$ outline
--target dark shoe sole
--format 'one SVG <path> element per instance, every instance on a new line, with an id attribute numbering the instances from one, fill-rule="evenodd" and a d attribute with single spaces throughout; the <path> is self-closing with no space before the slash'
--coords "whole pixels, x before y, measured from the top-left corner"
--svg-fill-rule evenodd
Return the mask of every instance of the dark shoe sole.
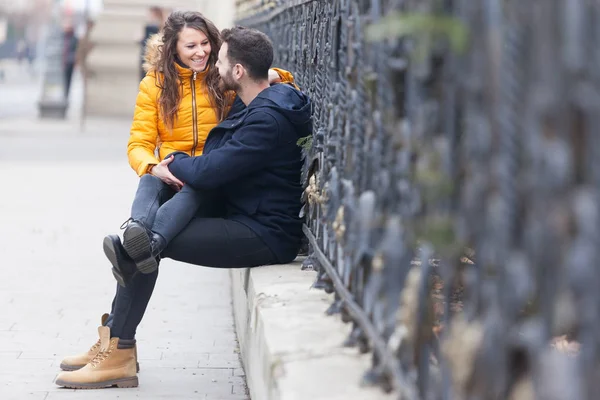
<path id="1" fill-rule="evenodd" d="M 128 255 L 133 259 L 139 271 L 145 274 L 149 274 L 155 272 L 158 267 L 158 263 L 151 253 L 151 243 L 147 232 L 144 227 L 138 224 L 130 224 L 125 230 L 123 234 L 123 246 Z"/>
<path id="2" fill-rule="evenodd" d="M 136 377 L 132 377 L 110 380 L 102 382 L 86 383 L 81 383 L 69 382 L 61 380 L 57 380 L 55 383 L 59 386 L 75 389 L 101 389 L 116 386 L 119 388 L 134 388 L 139 386 L 138 376 L 134 376 Z"/>
<path id="3" fill-rule="evenodd" d="M 86 365 L 70 365 L 62 363 L 60 365 L 60 369 L 64 371 L 75 371 L 80 369 L 84 367 Z M 139 373 L 140 369 L 139 362 L 136 362 L 136 372 Z"/>
<path id="4" fill-rule="evenodd" d="M 102 247 L 104 250 L 104 254 L 113 267 L 112 270 L 113 275 L 117 281 L 117 283 L 123 287 L 127 287 L 128 280 L 125 279 L 125 275 L 119 264 L 119 258 L 117 255 L 117 249 L 115 249 L 115 245 L 111 239 L 110 236 L 106 236 L 102 243 Z M 131 277 L 128 278 L 131 279 Z"/>
<path id="5" fill-rule="evenodd" d="M 80 369 L 84 367 L 86 365 L 70 365 L 62 363 L 60 365 L 60 369 L 64 371 L 75 371 Z"/>
<path id="6" fill-rule="evenodd" d="M 113 275 L 117 281 L 120 286 L 126 287 L 126 282 L 124 278 L 124 275 L 120 268 L 117 255 L 116 250 L 112 241 L 109 237 L 105 237 L 103 241 L 103 249 L 106 256 L 112 265 L 113 266 L 112 271 Z"/>

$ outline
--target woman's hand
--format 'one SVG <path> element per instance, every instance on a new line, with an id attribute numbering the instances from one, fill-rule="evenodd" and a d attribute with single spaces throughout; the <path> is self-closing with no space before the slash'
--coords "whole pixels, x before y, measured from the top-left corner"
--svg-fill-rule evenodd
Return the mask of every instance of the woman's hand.
<path id="1" fill-rule="evenodd" d="M 281 83 L 281 78 L 277 72 L 273 69 L 269 69 L 268 74 L 269 84 Z"/>
<path id="2" fill-rule="evenodd" d="M 183 183 L 172 174 L 167 166 L 173 161 L 174 157 L 172 156 L 166 159 L 165 159 L 155 166 L 150 170 L 150 174 L 157 177 L 172 188 L 177 191 L 181 190 Z"/>

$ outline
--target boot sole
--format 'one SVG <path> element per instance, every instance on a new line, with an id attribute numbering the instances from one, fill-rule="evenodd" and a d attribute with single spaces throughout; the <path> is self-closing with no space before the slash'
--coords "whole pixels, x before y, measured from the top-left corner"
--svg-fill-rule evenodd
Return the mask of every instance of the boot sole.
<path id="1" fill-rule="evenodd" d="M 70 365 L 61 363 L 60 365 L 60 369 L 64 371 L 75 371 L 80 369 L 84 367 L 86 365 Z"/>
<path id="2" fill-rule="evenodd" d="M 86 365 L 77 365 L 77 366 L 61 363 L 60 365 L 60 369 L 64 371 L 75 371 L 80 369 L 84 367 Z M 139 373 L 140 371 L 140 369 L 139 362 L 136 362 L 136 372 Z"/>
<path id="3" fill-rule="evenodd" d="M 123 232 L 123 246 L 128 254 L 134 261 L 138 270 L 145 274 L 153 273 L 157 270 L 158 264 L 149 250 L 151 247 L 150 239 L 145 229 L 140 226 L 130 226 Z"/>
<path id="4" fill-rule="evenodd" d="M 134 377 L 125 378 L 103 381 L 105 382 L 85 383 L 79 383 L 69 382 L 61 380 L 57 380 L 55 383 L 59 386 L 75 389 L 101 389 L 116 386 L 119 388 L 134 388 L 139 386 L 138 376 Z"/>
<path id="5" fill-rule="evenodd" d="M 112 271 L 113 275 L 117 281 L 120 286 L 126 287 L 126 284 L 123 275 L 122 271 L 120 269 L 116 253 L 116 251 L 112 242 L 108 237 L 105 237 L 103 241 L 103 248 L 105 255 L 113 266 Z"/>

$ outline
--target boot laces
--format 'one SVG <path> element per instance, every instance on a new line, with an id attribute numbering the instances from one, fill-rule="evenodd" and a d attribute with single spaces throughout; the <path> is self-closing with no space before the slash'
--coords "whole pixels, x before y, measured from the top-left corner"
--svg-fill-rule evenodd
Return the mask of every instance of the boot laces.
<path id="1" fill-rule="evenodd" d="M 90 348 L 90 352 L 95 352 L 101 344 L 100 340 L 99 340 Z"/>
<path id="2" fill-rule="evenodd" d="M 130 218 L 126 220 L 126 221 L 121 224 L 120 229 L 122 230 L 126 229 L 129 224 L 129 223 L 134 221 L 134 219 L 130 217 Z"/>
<path id="3" fill-rule="evenodd" d="M 90 362 L 90 363 L 94 368 L 96 367 L 105 360 L 109 357 L 112 352 L 113 348 L 111 344 L 108 350 L 102 351 L 99 352 Z"/>
<path id="4" fill-rule="evenodd" d="M 151 229 L 146 226 L 146 224 L 139 220 L 136 220 L 131 217 L 121 224 L 120 229 L 124 230 L 128 227 L 130 223 L 135 222 L 142 226 L 145 230 L 149 237 L 150 238 L 152 238 L 153 232 Z"/>

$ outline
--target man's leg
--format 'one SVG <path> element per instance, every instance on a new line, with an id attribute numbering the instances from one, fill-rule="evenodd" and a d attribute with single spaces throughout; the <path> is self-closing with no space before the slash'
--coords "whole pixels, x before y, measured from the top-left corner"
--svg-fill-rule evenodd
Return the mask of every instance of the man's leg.
<path id="1" fill-rule="evenodd" d="M 138 274 L 133 277 L 131 283 L 126 287 L 117 286 L 117 292 L 113 301 L 112 311 L 107 324 L 111 329 L 111 336 L 120 338 L 126 340 L 131 340 L 135 339 L 136 330 L 143 317 L 148 304 L 152 295 L 158 275 L 158 269 L 154 273 L 148 274 Z"/>
<path id="2" fill-rule="evenodd" d="M 161 255 L 175 260 L 203 266 L 225 268 L 241 268 L 272 264 L 278 262 L 271 251 L 257 235 L 249 228 L 238 222 L 222 218 L 194 218 L 179 235 L 175 237 Z"/>
<path id="3" fill-rule="evenodd" d="M 70 92 L 72 77 L 74 69 L 74 64 L 72 63 L 68 63 L 65 65 L 64 76 L 65 81 L 64 84 L 64 93 L 65 99 L 67 99 L 68 100 Z"/>
<path id="4" fill-rule="evenodd" d="M 117 290 L 111 306 L 111 312 L 107 321 L 107 326 L 112 328 L 115 315 L 118 311 L 118 317 L 116 327 L 118 331 L 124 330 L 126 328 L 123 321 L 128 319 L 129 310 L 134 310 L 134 314 L 139 317 L 140 322 L 145 310 L 148 302 L 152 294 L 157 278 L 158 272 L 152 274 L 148 274 L 145 278 L 137 277 L 131 282 L 131 286 L 126 289 L 117 284 Z M 151 226 L 154 220 L 157 211 L 162 204 L 175 194 L 175 191 L 158 178 L 148 174 L 141 176 L 137 191 L 132 205 L 131 218 L 141 222 L 147 226 Z"/>

